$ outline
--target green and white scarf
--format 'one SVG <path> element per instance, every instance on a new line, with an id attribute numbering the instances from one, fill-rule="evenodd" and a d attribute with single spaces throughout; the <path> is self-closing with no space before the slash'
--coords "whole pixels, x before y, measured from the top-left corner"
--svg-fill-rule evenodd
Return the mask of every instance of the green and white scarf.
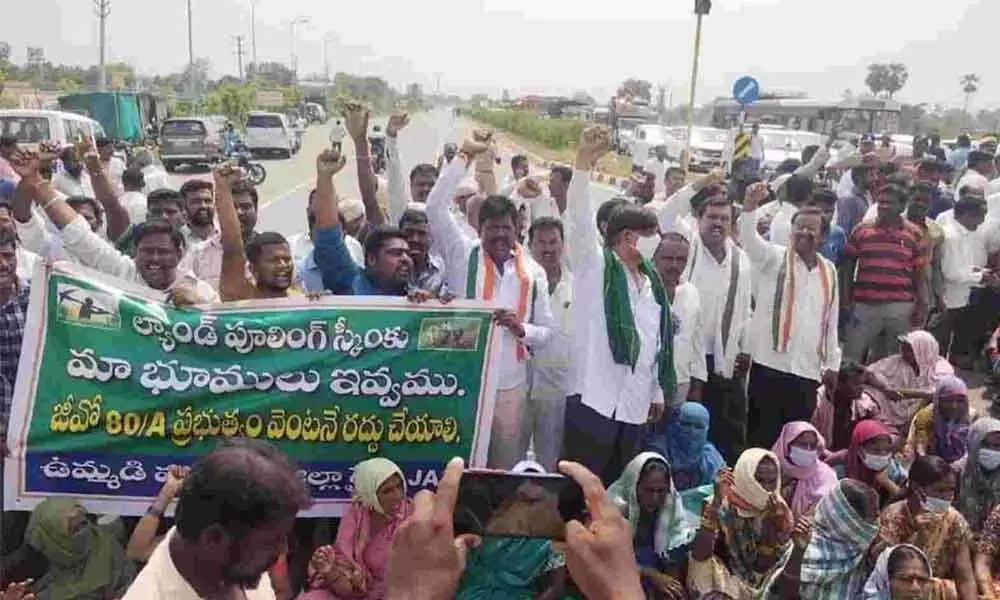
<path id="1" fill-rule="evenodd" d="M 630 366 L 634 372 L 640 349 L 640 342 L 629 298 L 627 273 L 621 263 L 609 248 L 604 247 L 604 271 L 603 286 L 605 319 L 611 353 L 615 363 Z M 650 281 L 655 300 L 660 306 L 660 350 L 657 355 L 657 365 L 658 381 L 664 396 L 664 401 L 672 397 L 676 387 L 676 378 L 672 356 L 672 345 L 673 337 L 670 307 L 664 287 L 653 265 L 647 259 L 641 258 L 640 270 Z"/>

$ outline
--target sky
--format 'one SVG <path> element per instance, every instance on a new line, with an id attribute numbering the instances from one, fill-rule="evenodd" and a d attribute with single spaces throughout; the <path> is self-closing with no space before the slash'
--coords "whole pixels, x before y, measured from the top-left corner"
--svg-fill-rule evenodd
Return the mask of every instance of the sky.
<path id="1" fill-rule="evenodd" d="M 530 93 L 567 94 L 584 89 L 601 100 L 610 96 L 624 78 L 635 76 L 669 88 L 674 105 L 686 102 L 691 74 L 694 29 L 693 0 L 256 0 L 257 60 L 289 63 L 293 45 L 288 22 L 303 16 L 310 22 L 296 27 L 295 43 L 300 75 L 323 72 L 325 44 L 331 70 L 383 77 L 400 90 L 412 81 L 427 89 L 466 95 L 479 92 L 497 96 L 506 88 L 514 95 Z M 712 13 L 704 19 L 697 101 L 730 94 L 733 80 L 749 73 L 766 89 L 798 90 L 819 98 L 839 98 L 846 88 L 862 93 L 868 63 L 901 62 L 909 66 L 910 80 L 897 97 L 901 101 L 961 106 L 960 76 L 977 72 L 983 80 L 972 108 L 1000 107 L 1000 70 L 993 68 L 995 28 L 1000 21 L 1000 0 L 775 0 L 714 0 Z M 186 0 L 111 0 L 108 34 L 108 60 L 126 60 L 146 74 L 177 72 L 188 63 Z M 0 20 L 0 39 L 11 44 L 14 60 L 23 62 L 27 45 L 43 46 L 49 61 L 92 65 L 98 61 L 98 23 L 89 0 L 32 0 Z M 251 0 L 192 0 L 194 56 L 210 60 L 213 76 L 237 73 L 235 36 L 246 36 L 247 61 L 251 60 Z"/>

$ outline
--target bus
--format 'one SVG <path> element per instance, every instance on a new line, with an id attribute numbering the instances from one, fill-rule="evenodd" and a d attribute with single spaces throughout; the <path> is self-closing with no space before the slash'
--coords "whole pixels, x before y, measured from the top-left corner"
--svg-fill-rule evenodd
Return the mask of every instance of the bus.
<path id="1" fill-rule="evenodd" d="M 791 130 L 801 130 L 826 135 L 836 124 L 842 132 L 852 132 L 857 134 L 874 133 L 896 133 L 899 127 L 900 103 L 885 99 L 865 97 L 855 97 L 832 101 L 826 101 L 803 97 L 765 97 L 745 107 L 731 99 L 718 99 L 712 105 L 712 125 L 719 128 L 730 129 L 737 125 L 741 111 L 746 110 L 746 120 L 764 126 L 782 127 Z"/>

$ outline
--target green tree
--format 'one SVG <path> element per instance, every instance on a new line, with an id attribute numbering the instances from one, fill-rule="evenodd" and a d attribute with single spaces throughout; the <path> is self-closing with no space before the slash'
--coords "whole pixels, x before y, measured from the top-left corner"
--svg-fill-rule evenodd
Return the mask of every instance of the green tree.
<path id="1" fill-rule="evenodd" d="M 652 99 L 652 85 L 650 82 L 636 78 L 628 78 L 621 85 L 618 92 L 620 96 L 628 95 L 634 98 L 639 98 L 651 103 Z"/>
<path id="2" fill-rule="evenodd" d="M 877 96 L 887 89 L 887 80 L 888 71 L 885 64 L 873 63 L 868 66 L 868 74 L 865 80 L 865 83 L 871 91 L 873 95 Z"/>
<path id="3" fill-rule="evenodd" d="M 907 67 L 901 63 L 891 63 L 886 65 L 887 69 L 886 73 L 885 90 L 889 98 L 892 99 L 896 93 L 904 87 L 908 80 L 909 76 Z"/>
<path id="4" fill-rule="evenodd" d="M 981 80 L 978 74 L 967 74 L 962 77 L 960 81 L 965 98 L 963 112 L 968 113 L 968 109 L 971 98 L 978 91 Z"/>
<path id="5" fill-rule="evenodd" d="M 256 94 L 256 87 L 252 85 L 239 85 L 228 83 L 217 87 L 206 95 L 202 110 L 210 114 L 222 114 L 235 123 L 242 125 L 246 122 L 247 114 L 255 108 Z"/>

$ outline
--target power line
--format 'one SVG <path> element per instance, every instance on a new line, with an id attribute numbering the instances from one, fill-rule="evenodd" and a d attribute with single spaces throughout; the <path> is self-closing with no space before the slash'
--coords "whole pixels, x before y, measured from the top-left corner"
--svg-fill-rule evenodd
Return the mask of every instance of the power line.
<path id="1" fill-rule="evenodd" d="M 100 24 L 99 44 L 100 46 L 99 65 L 98 82 L 98 91 L 105 91 L 107 86 L 106 65 L 106 22 L 111 10 L 111 0 L 93 0 L 94 9 L 95 15 L 99 18 Z"/>

